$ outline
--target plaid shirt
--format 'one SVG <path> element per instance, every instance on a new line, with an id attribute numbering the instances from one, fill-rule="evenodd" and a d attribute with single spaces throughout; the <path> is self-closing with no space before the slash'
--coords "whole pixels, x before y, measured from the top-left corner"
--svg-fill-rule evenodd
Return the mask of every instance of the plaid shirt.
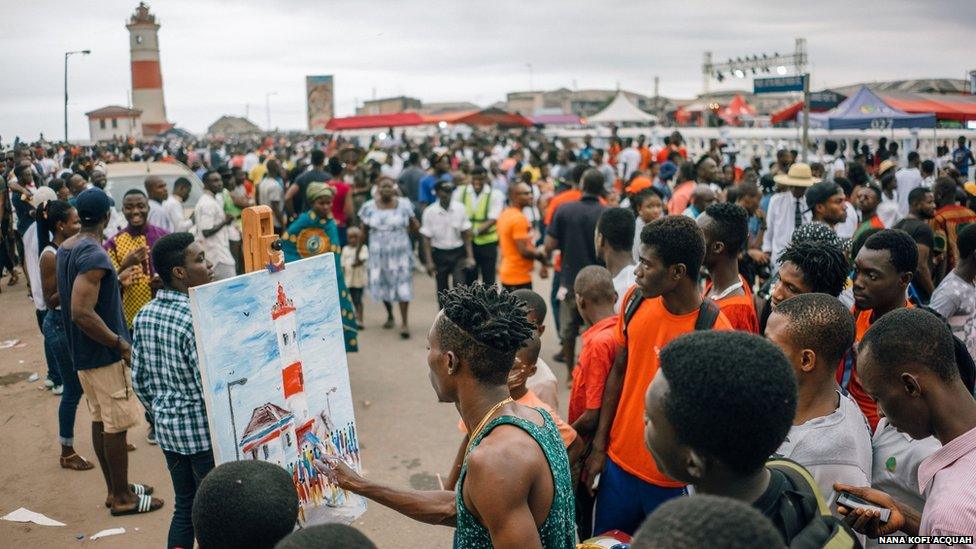
<path id="1" fill-rule="evenodd" d="M 188 295 L 164 288 L 136 315 L 133 323 L 132 382 L 136 395 L 153 417 L 157 442 L 163 450 L 188 455 L 210 450 L 211 446 L 205 404 L 202 391 L 194 333 Z"/>

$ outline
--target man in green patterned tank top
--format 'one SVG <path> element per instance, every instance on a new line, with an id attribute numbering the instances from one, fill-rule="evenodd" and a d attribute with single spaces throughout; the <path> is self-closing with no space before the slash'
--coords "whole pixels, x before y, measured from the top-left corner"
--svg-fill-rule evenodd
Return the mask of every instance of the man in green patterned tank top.
<path id="1" fill-rule="evenodd" d="M 456 526 L 454 548 L 519 548 L 572 549 L 575 544 L 574 501 L 566 451 L 555 424 L 546 412 L 512 402 L 506 382 L 517 351 L 531 336 L 534 328 L 526 319 L 525 303 L 507 292 L 498 293 L 494 286 L 475 285 L 454 287 L 443 294 L 443 306 L 427 336 L 429 377 L 440 402 L 453 402 L 472 437 L 465 453 L 456 491 L 420 491 L 386 487 L 361 477 L 339 459 L 315 463 L 320 470 L 334 478 L 341 487 L 378 502 L 416 520 L 432 524 Z"/>

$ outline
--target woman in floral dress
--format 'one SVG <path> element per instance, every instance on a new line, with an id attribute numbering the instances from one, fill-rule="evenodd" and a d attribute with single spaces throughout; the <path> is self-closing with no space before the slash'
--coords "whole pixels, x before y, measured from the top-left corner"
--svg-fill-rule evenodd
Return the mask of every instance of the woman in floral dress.
<path id="1" fill-rule="evenodd" d="M 387 319 L 383 327 L 388 330 L 394 328 L 393 302 L 398 302 L 401 316 L 401 338 L 409 339 L 408 308 L 413 296 L 412 278 L 413 274 L 413 257 L 409 231 L 415 231 L 418 226 L 411 202 L 406 198 L 398 196 L 398 190 L 395 180 L 382 176 L 377 182 L 377 198 L 366 202 L 359 211 L 358 216 L 362 224 L 364 234 L 363 243 L 368 241 L 369 253 L 369 289 L 372 299 L 383 302 L 387 311 Z"/>

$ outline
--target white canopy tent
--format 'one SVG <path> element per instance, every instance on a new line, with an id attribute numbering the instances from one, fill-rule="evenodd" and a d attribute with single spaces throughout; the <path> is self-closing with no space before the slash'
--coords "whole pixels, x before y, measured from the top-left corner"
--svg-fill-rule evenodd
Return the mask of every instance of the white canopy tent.
<path id="1" fill-rule="evenodd" d="M 622 92 L 618 92 L 610 104 L 598 113 L 586 119 L 587 123 L 592 124 L 623 123 L 657 123 L 659 119 L 655 116 L 641 110 L 628 99 Z"/>

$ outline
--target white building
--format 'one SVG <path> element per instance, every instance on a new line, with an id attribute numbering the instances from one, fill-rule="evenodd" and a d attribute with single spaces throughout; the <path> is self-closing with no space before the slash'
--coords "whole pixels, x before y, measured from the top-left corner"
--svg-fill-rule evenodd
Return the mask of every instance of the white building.
<path id="1" fill-rule="evenodd" d="M 85 113 L 89 120 L 90 140 L 94 142 L 112 140 L 116 138 L 141 138 L 143 134 L 143 128 L 141 118 L 142 111 L 120 106 L 109 106 Z"/>

